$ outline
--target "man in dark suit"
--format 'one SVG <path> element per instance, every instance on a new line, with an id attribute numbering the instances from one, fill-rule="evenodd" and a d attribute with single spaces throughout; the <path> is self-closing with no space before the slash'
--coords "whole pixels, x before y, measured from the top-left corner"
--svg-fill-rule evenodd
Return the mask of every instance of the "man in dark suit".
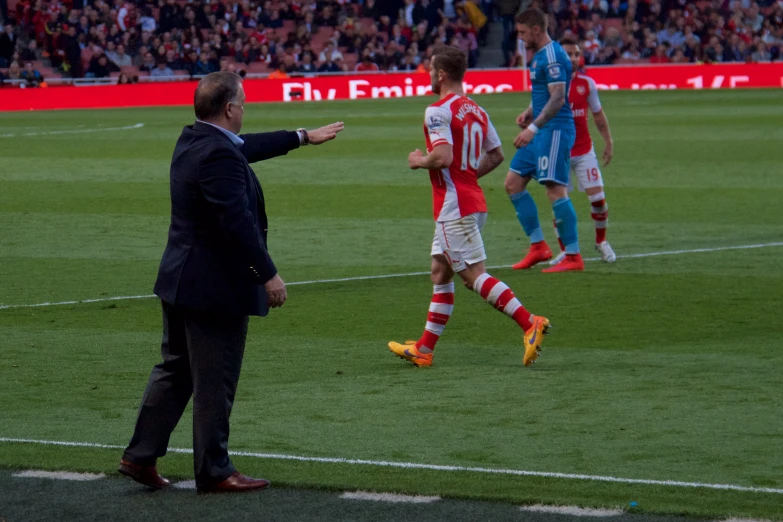
<path id="1" fill-rule="evenodd" d="M 196 124 L 184 128 L 175 148 L 170 171 L 171 217 L 168 242 L 161 261 L 155 292 L 162 300 L 163 318 L 162 362 L 153 368 L 142 402 L 132 439 L 123 456 L 119 471 L 147 486 L 163 490 L 170 483 L 156 472 L 156 459 L 165 455 L 169 439 L 192 394 L 194 466 L 197 489 L 202 492 L 237 491 L 266 488 L 269 481 L 249 478 L 236 471 L 228 455 L 229 420 L 238 381 L 245 344 L 249 315 L 265 316 L 270 308 L 282 306 L 288 295 L 267 248 L 267 219 L 262 188 L 249 164 L 282 155 L 303 145 L 323 143 L 332 139 L 344 128 L 341 122 L 317 129 L 238 135 L 242 125 L 245 96 L 240 77 L 232 72 L 215 72 L 201 79 L 195 93 Z"/>

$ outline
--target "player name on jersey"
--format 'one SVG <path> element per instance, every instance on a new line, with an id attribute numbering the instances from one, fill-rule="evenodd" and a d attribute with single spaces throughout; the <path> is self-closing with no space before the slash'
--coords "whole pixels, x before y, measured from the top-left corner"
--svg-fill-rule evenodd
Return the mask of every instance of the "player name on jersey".
<path id="1" fill-rule="evenodd" d="M 425 139 L 428 152 L 432 152 L 435 147 L 447 144 L 452 147 L 453 159 L 449 168 L 429 170 L 433 191 L 433 212 L 436 221 L 452 221 L 474 213 L 487 211 L 484 195 L 478 183 L 478 170 L 482 151 L 491 150 L 500 146 L 501 142 L 486 112 L 468 97 L 451 94 L 428 107 L 425 114 L 424 129 Z"/>

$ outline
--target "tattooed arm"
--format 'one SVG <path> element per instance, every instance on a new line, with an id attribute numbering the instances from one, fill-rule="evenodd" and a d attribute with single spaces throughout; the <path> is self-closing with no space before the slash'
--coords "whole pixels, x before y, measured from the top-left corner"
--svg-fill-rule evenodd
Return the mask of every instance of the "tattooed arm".
<path id="1" fill-rule="evenodd" d="M 515 147 L 520 148 L 529 144 L 537 131 L 555 116 L 565 103 L 566 95 L 565 90 L 566 86 L 565 82 L 551 83 L 548 86 L 550 97 L 546 104 L 536 119 L 520 133 L 514 141 Z"/>
<path id="2" fill-rule="evenodd" d="M 565 82 L 549 84 L 548 87 L 550 97 L 548 101 L 537 118 L 532 123 L 538 128 L 542 127 L 558 113 L 565 103 L 566 95 L 565 88 L 567 87 Z"/>
<path id="3" fill-rule="evenodd" d="M 477 172 L 477 177 L 480 178 L 491 172 L 504 162 L 504 157 L 501 146 L 487 151 L 482 155 Z"/>

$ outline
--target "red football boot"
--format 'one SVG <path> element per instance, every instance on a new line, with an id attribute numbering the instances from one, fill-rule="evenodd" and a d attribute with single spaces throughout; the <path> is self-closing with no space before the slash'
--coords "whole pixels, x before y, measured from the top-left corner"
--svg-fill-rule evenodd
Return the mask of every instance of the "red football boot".
<path id="1" fill-rule="evenodd" d="M 548 260 L 552 258 L 552 252 L 544 240 L 533 244 L 532 243 L 528 254 L 521 261 L 511 266 L 513 270 L 527 269 L 537 264 Z"/>
<path id="2" fill-rule="evenodd" d="M 557 264 L 551 267 L 541 270 L 545 273 L 550 273 L 572 271 L 584 271 L 584 261 L 580 254 L 567 254 L 563 260 Z"/>

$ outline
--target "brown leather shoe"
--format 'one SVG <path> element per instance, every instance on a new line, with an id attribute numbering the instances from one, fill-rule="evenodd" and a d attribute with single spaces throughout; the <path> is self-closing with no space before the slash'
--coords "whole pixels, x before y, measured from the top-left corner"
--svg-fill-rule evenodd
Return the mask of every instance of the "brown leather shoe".
<path id="1" fill-rule="evenodd" d="M 135 464 L 123 459 L 118 469 L 120 473 L 129 477 L 141 484 L 156 489 L 167 489 L 171 484 L 169 480 L 159 475 L 155 466 L 143 466 Z"/>
<path id="2" fill-rule="evenodd" d="M 198 487 L 198 493 L 205 493 L 232 492 L 240 492 L 265 489 L 269 487 L 271 482 L 264 479 L 257 479 L 248 477 L 238 472 L 234 472 L 232 475 L 223 481 L 212 486 Z"/>

